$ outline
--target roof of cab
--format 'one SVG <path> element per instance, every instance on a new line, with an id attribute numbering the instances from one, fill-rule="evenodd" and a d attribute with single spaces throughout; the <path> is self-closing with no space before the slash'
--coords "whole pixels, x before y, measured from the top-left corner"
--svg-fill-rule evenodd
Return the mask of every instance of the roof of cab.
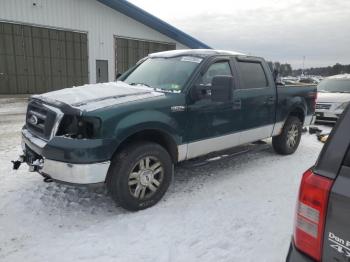
<path id="1" fill-rule="evenodd" d="M 237 52 L 231 51 L 220 50 L 208 49 L 184 49 L 180 50 L 176 50 L 160 52 L 150 54 L 149 57 L 153 57 L 151 58 L 158 57 L 167 58 L 181 56 L 187 56 L 206 57 L 216 55 L 230 55 L 241 56 L 239 55 L 245 56 L 245 54 Z"/>

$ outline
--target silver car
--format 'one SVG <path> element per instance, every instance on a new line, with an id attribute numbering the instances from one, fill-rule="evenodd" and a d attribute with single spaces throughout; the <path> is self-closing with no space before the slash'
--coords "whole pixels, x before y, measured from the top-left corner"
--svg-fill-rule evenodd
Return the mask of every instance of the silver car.
<path id="1" fill-rule="evenodd" d="M 336 122 L 339 117 L 342 113 L 350 101 L 350 74 L 342 74 L 328 77 L 321 81 L 317 88 L 318 90 L 318 95 L 316 107 L 316 122 L 331 123 Z"/>

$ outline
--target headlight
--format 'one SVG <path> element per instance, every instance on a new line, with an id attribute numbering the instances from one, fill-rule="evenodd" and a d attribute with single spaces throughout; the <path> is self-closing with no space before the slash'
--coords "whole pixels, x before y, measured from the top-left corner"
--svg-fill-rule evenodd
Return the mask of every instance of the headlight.
<path id="1" fill-rule="evenodd" d="M 80 139 L 87 138 L 95 138 L 98 136 L 101 126 L 101 121 L 99 118 L 93 117 L 85 117 L 65 115 L 62 120 L 59 129 L 57 133 L 58 136 L 64 136 L 72 138 Z"/>
<path id="2" fill-rule="evenodd" d="M 346 103 L 343 103 L 339 106 L 335 109 L 337 110 L 345 110 L 345 109 L 349 104 L 349 102 L 344 102 Z"/>

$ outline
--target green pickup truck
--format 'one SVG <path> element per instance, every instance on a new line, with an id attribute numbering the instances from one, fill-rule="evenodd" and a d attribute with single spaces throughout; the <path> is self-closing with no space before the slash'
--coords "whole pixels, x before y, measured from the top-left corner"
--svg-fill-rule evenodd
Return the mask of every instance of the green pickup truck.
<path id="1" fill-rule="evenodd" d="M 23 162 L 28 163 L 30 171 L 35 171 L 44 176 L 46 181 L 55 181 L 76 184 L 86 184 L 105 183 L 113 199 L 124 208 L 130 210 L 138 210 L 147 208 L 158 202 L 166 192 L 172 179 L 174 164 L 187 160 L 240 145 L 272 137 L 272 145 L 278 154 L 291 154 L 295 152 L 300 142 L 303 125 L 308 125 L 312 122 L 317 92 L 315 86 L 289 86 L 276 85 L 273 75 L 264 59 L 228 51 L 206 50 L 177 50 L 152 54 L 138 62 L 135 66 L 120 76 L 117 82 L 94 84 L 60 90 L 33 96 L 29 99 L 25 125 L 22 130 L 22 140 L 23 154 L 14 164 L 15 170 Z"/>

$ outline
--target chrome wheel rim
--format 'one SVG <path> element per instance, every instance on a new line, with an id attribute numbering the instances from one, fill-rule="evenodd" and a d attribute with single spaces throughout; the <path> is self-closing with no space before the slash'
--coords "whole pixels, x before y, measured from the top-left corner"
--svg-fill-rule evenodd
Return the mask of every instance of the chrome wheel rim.
<path id="1" fill-rule="evenodd" d="M 299 130 L 297 125 L 295 124 L 293 125 L 292 125 L 288 131 L 287 136 L 287 145 L 291 148 L 295 146 L 296 145 L 299 134 Z"/>
<path id="2" fill-rule="evenodd" d="M 128 184 L 130 193 L 134 198 L 142 200 L 149 198 L 157 192 L 159 188 L 163 181 L 164 175 L 164 169 L 160 161 L 155 157 L 148 156 L 144 157 L 135 164 L 131 171 L 129 175 Z"/>

